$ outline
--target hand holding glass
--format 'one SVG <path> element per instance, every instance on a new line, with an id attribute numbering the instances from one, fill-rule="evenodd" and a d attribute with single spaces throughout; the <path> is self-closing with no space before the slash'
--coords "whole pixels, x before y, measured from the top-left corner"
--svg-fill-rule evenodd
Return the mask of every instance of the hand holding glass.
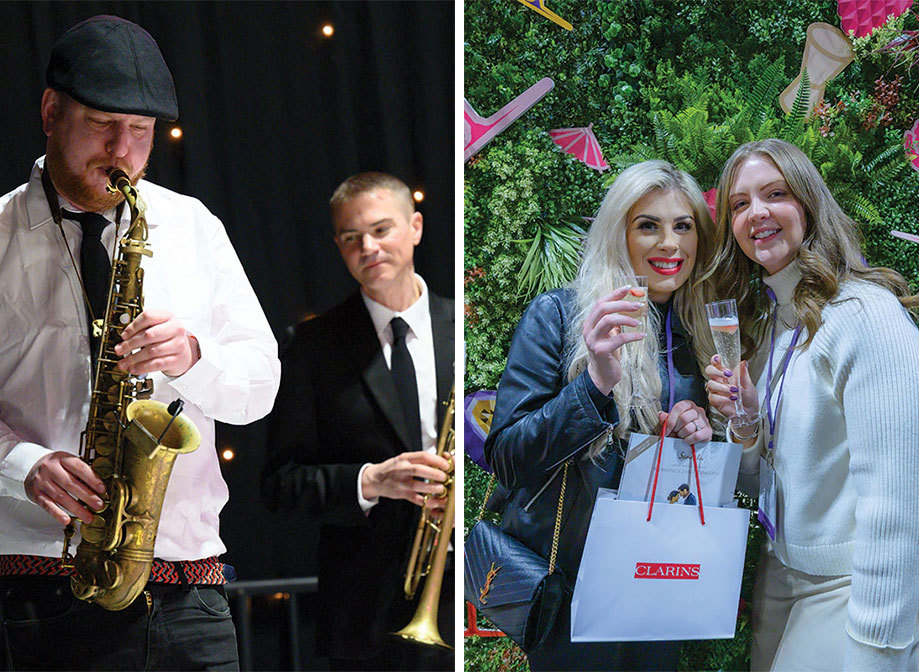
<path id="1" fill-rule="evenodd" d="M 739 323 L 735 299 L 714 302 L 705 305 L 708 319 L 716 351 L 720 358 L 725 368 L 733 372 L 731 378 L 738 389 L 740 388 L 738 367 L 741 359 L 741 347 Z M 744 426 L 755 420 L 747 415 L 740 400 L 740 392 L 734 402 L 735 417 L 731 419 L 735 426 Z"/>

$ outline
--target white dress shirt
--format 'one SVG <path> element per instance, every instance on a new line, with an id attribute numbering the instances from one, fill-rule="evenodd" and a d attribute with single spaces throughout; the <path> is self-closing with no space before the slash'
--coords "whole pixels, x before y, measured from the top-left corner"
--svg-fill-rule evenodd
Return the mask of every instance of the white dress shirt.
<path id="1" fill-rule="evenodd" d="M 173 378 L 160 373 L 150 374 L 154 387 L 153 398 L 168 403 L 179 397 L 185 401 L 184 411 L 199 429 L 203 441 L 195 452 L 178 456 L 167 488 L 154 554 L 165 560 L 192 560 L 218 555 L 226 550 L 219 536 L 219 513 L 229 497 L 215 450 L 214 420 L 241 425 L 265 416 L 273 405 L 280 379 L 277 343 L 221 222 L 198 201 L 142 180 L 136 187 L 146 206 L 151 256 L 143 258 L 145 308 L 169 310 L 199 342 L 201 357 L 184 375 Z M 53 222 L 41 183 L 43 157 L 37 160 L 28 182 L 0 199 L 0 554 L 61 555 L 63 534 L 60 524 L 26 497 L 22 482 L 38 459 L 53 450 L 79 453 L 80 434 L 86 425 L 90 400 L 91 378 L 87 315 L 77 275 L 58 226 Z M 63 228 L 77 265 L 82 235 L 79 223 L 64 219 Z M 110 251 L 115 243 L 115 225 L 104 230 L 101 241 Z M 117 234 L 125 233 L 130 214 L 125 207 Z"/>
<path id="2" fill-rule="evenodd" d="M 437 435 L 437 397 L 435 359 L 428 292 L 427 286 L 417 273 L 414 278 L 421 288 L 420 297 L 404 311 L 395 311 L 375 301 L 362 292 L 361 296 L 372 320 L 387 366 L 391 368 L 391 359 L 393 344 L 393 336 L 390 322 L 395 317 L 401 317 L 409 327 L 406 337 L 406 346 L 412 359 L 419 399 L 419 407 L 422 438 L 422 449 L 431 452 L 436 451 Z M 365 512 L 378 502 L 379 498 L 368 500 L 363 497 L 361 486 L 361 476 L 370 463 L 363 466 L 358 475 L 357 482 L 358 501 Z"/>

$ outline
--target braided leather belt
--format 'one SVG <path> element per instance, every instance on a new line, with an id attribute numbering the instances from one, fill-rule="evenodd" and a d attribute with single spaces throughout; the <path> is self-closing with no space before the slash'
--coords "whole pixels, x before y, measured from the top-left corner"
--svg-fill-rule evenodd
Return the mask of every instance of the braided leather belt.
<path id="1" fill-rule="evenodd" d="M 223 563 L 215 556 L 199 560 L 187 561 L 168 561 L 154 559 L 148 581 L 154 583 L 202 585 L 222 585 L 227 583 Z M 26 555 L 0 555 L 0 576 L 21 576 L 25 575 L 42 576 L 69 576 L 73 571 L 62 567 L 60 558 Z"/>

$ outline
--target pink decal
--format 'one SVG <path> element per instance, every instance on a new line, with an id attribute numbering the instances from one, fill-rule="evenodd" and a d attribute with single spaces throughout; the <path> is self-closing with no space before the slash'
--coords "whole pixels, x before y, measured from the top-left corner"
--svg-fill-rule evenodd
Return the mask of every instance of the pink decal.
<path id="1" fill-rule="evenodd" d="M 703 196 L 711 215 L 713 222 L 716 218 L 717 189 L 714 187 L 703 193 Z"/>
<path id="2" fill-rule="evenodd" d="M 511 101 L 494 114 L 487 118 L 481 117 L 472 107 L 464 98 L 464 161 L 466 161 L 539 101 L 554 87 L 554 82 L 549 78 L 543 78 Z"/>
<path id="3" fill-rule="evenodd" d="M 565 152 L 571 154 L 590 167 L 601 172 L 607 170 L 609 166 L 603 157 L 599 143 L 592 130 L 593 122 L 587 127 L 580 127 L 550 130 L 550 135 L 555 143 Z"/>
<path id="4" fill-rule="evenodd" d="M 888 16 L 898 17 L 913 4 L 913 0 L 838 0 L 838 13 L 843 31 L 847 34 L 854 30 L 854 37 L 862 37 L 868 35 L 876 28 L 886 23 Z"/>
<path id="5" fill-rule="evenodd" d="M 919 244 L 919 236 L 912 234 L 907 233 L 896 230 L 891 230 L 891 235 L 905 240 Z"/>
<path id="6" fill-rule="evenodd" d="M 919 171 L 919 120 L 917 120 L 911 129 L 906 131 L 904 135 L 904 145 L 908 159 L 911 165 L 915 170 Z"/>
<path id="7" fill-rule="evenodd" d="M 545 5 L 544 0 L 517 0 L 522 4 L 532 9 L 541 15 L 551 20 L 567 30 L 572 30 L 572 25 L 550 10 Z"/>

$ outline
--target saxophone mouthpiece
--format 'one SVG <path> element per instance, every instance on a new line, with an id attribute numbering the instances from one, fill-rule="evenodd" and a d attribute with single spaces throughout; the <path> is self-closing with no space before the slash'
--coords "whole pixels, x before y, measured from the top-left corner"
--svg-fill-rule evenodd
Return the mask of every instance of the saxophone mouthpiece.
<path id="1" fill-rule="evenodd" d="M 108 172 L 109 180 L 108 190 L 112 193 L 116 193 L 132 186 L 129 178 L 127 174 L 123 169 L 118 168 L 114 168 Z"/>

